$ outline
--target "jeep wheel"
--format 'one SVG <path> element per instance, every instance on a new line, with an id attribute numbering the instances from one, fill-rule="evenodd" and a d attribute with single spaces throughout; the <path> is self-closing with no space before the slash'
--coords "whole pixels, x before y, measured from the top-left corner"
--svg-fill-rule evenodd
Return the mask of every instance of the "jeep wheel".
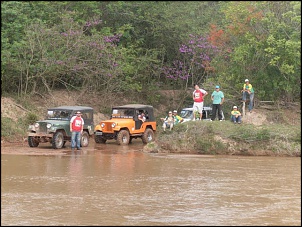
<path id="1" fill-rule="evenodd" d="M 36 138 L 32 136 L 28 136 L 28 143 L 30 147 L 36 147 L 40 144 L 39 143 L 37 139 L 34 139 Z"/>
<path id="2" fill-rule="evenodd" d="M 65 148 L 66 141 L 64 141 L 63 144 L 62 148 Z M 52 144 L 52 140 L 51 139 L 50 144 Z"/>
<path id="3" fill-rule="evenodd" d="M 154 135 L 154 131 L 152 129 L 148 128 L 147 128 L 144 133 L 142 137 L 142 141 L 145 145 L 146 144 L 155 140 Z"/>
<path id="4" fill-rule="evenodd" d="M 95 137 L 95 141 L 96 143 L 100 143 L 105 144 L 106 143 L 106 139 L 102 138 L 102 136 L 100 135 L 96 135 Z"/>
<path id="5" fill-rule="evenodd" d="M 55 133 L 52 139 L 52 147 L 55 149 L 59 149 L 63 147 L 64 143 L 64 136 L 62 132 L 59 131 Z"/>
<path id="6" fill-rule="evenodd" d="M 128 131 L 126 130 L 122 130 L 118 133 L 117 138 L 117 143 L 120 145 L 128 145 L 130 140 L 130 136 Z"/>
<path id="7" fill-rule="evenodd" d="M 81 147 L 87 147 L 89 144 L 89 134 L 85 131 L 84 130 L 81 136 L 81 145 L 80 143 Z"/>

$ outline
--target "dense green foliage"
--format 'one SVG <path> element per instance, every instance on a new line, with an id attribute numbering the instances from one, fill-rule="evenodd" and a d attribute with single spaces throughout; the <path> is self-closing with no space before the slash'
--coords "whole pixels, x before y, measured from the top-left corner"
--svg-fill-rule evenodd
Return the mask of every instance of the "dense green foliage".
<path id="1" fill-rule="evenodd" d="M 179 89 L 186 90 L 196 83 L 211 91 L 216 83 L 221 85 L 227 99 L 240 98 L 240 91 L 245 78 L 249 78 L 259 99 L 270 100 L 300 101 L 301 79 L 301 1 L 295 1 L 255 1 L 234 2 L 230 1 L 191 1 L 185 2 L 163 1 L 53 1 L 2 1 L 1 7 L 1 80 L 3 93 L 13 93 L 23 96 L 29 94 L 46 92 L 50 94 L 55 89 L 60 88 L 109 93 L 126 91 L 130 93 L 145 92 L 161 89 Z"/>

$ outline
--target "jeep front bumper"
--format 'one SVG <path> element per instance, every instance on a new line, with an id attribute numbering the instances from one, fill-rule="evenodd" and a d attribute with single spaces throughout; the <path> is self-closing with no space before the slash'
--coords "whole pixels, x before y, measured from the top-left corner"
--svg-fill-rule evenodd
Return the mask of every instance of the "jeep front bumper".
<path id="1" fill-rule="evenodd" d="M 28 136 L 39 137 L 53 137 L 53 134 L 41 133 L 28 133 Z"/>

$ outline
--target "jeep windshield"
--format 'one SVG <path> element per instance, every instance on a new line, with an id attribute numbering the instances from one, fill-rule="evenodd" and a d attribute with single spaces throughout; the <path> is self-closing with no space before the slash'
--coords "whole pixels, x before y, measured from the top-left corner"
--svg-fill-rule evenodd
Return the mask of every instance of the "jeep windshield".
<path id="1" fill-rule="evenodd" d="M 133 118 L 134 116 L 135 110 L 133 109 L 113 109 L 112 111 L 111 118 Z"/>
<path id="2" fill-rule="evenodd" d="M 72 110 L 48 110 L 47 113 L 47 119 L 50 120 L 69 120 L 72 112 Z"/>
<path id="3" fill-rule="evenodd" d="M 184 109 L 182 110 L 181 111 L 180 116 L 183 118 L 190 118 L 192 115 L 193 111 L 192 110 L 188 110 Z"/>

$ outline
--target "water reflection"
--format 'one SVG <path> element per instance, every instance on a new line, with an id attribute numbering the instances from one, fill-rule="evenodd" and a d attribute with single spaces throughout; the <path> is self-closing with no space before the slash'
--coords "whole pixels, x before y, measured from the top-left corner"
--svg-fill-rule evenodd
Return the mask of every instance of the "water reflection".
<path id="1" fill-rule="evenodd" d="M 191 155 L 169 155 L 147 154 L 142 152 L 142 144 L 138 142 L 127 146 L 118 146 L 114 144 L 96 145 L 77 153 L 67 152 L 63 155 L 47 156 L 31 156 L 1 155 L 2 168 L 1 175 L 1 225 L 143 225 L 286 225 L 301 225 L 301 158 L 209 156 Z"/>

